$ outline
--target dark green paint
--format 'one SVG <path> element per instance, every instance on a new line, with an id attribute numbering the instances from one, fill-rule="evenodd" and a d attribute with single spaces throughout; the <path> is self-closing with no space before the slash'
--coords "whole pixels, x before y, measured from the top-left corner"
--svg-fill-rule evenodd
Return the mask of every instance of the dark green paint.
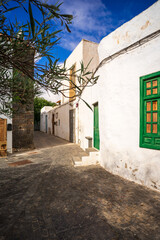
<path id="1" fill-rule="evenodd" d="M 160 71 L 155 73 L 140 77 L 140 147 L 148 148 L 153 149 L 160 149 Z M 157 133 L 152 133 L 152 122 L 153 124 L 152 117 L 151 120 L 151 133 L 146 133 L 146 113 L 147 111 L 146 107 L 147 101 L 153 101 L 157 100 L 158 107 L 157 105 L 157 107 L 158 111 L 153 111 L 152 107 L 150 113 L 157 112 L 158 112 L 158 122 L 153 122 L 155 123 L 157 123 Z M 149 81 L 153 82 L 152 81 L 154 80 L 158 80 L 158 93 L 156 94 L 152 94 L 148 96 L 146 96 L 146 89 L 151 89 L 151 94 L 152 92 L 152 88 L 156 88 L 151 85 L 151 88 L 146 88 L 146 83 Z"/>
<path id="2" fill-rule="evenodd" d="M 99 150 L 100 149 L 100 145 L 99 130 L 99 114 L 98 107 L 98 103 L 94 105 L 94 147 Z"/>

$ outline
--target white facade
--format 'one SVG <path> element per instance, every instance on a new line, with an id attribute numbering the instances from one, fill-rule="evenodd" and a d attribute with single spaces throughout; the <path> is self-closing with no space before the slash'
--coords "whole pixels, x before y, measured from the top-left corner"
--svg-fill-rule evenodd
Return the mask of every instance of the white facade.
<path id="1" fill-rule="evenodd" d="M 52 133 L 49 131 L 51 131 L 49 127 L 48 129 L 48 112 L 52 109 L 54 108 L 50 106 L 46 106 L 41 109 L 40 118 L 40 131 L 48 133 Z"/>
<path id="2" fill-rule="evenodd" d="M 80 102 L 77 97 L 74 101 L 69 101 L 69 91 L 66 91 L 65 93 L 66 97 L 62 96 L 61 101 L 62 105 L 56 107 L 48 113 L 49 115 L 48 119 L 49 119 L 48 127 L 51 129 L 51 133 L 57 136 L 67 140 L 71 140 L 71 132 L 70 113 L 73 109 L 73 120 L 74 124 L 73 128 L 73 132 L 74 137 L 73 142 L 78 143 L 83 148 L 88 148 L 88 141 L 85 137 L 89 136 L 93 138 L 93 113 L 86 105 L 82 100 Z M 66 62 L 66 68 L 70 68 L 75 65 L 75 70 L 80 69 L 81 65 L 82 60 L 84 65 L 86 67 L 91 60 L 91 62 L 88 68 L 89 71 L 94 71 L 98 65 L 99 62 L 98 57 L 98 44 L 88 41 L 83 39 L 78 45 L 67 59 Z M 96 91 L 96 86 L 92 87 L 94 88 L 90 87 L 86 88 L 83 95 L 83 100 L 87 99 L 87 103 L 92 107 L 92 104 L 98 101 L 97 98 L 98 95 L 93 93 Z M 53 128 L 53 117 L 55 122 L 54 127 L 54 131 Z M 66 86 L 68 84 L 69 89 L 69 83 L 65 82 Z M 77 82 L 76 83 L 78 86 Z"/>
<path id="3" fill-rule="evenodd" d="M 12 130 L 11 130 L 7 130 L 7 152 L 12 153 Z M 7 125 L 10 124 L 11 124 L 11 129 L 12 129 L 12 119 L 7 117 L 4 115 L 0 115 L 0 118 L 5 119 L 7 119 Z"/>
<path id="4" fill-rule="evenodd" d="M 160 71 L 160 34 L 157 33 L 160 29 L 160 1 L 158 1 L 148 9 L 119 28 L 102 40 L 99 45 L 99 52 L 100 62 L 106 58 L 106 62 L 103 61 L 103 65 L 99 68 L 99 82 L 100 86 L 99 90 L 101 94 L 100 103 L 100 113 L 99 117 L 100 121 L 100 164 L 113 173 L 134 181 L 156 189 L 160 189 L 160 150 L 155 150 L 139 147 L 140 129 L 140 77 L 149 74 Z M 125 49 L 121 54 L 111 58 L 107 58 L 123 49 Z M 132 44 L 136 43 L 135 46 L 129 47 Z M 145 37 L 144 41 L 139 41 L 144 38 Z"/>
<path id="5" fill-rule="evenodd" d="M 68 141 L 70 140 L 69 131 L 69 111 L 73 109 L 73 105 L 68 103 L 66 103 L 64 104 L 53 108 L 55 109 L 51 110 L 50 110 L 48 114 L 49 118 L 48 117 L 49 121 L 48 126 L 51 130 L 51 134 L 52 134 Z M 54 122 L 54 126 L 53 123 L 53 121 Z M 53 120 L 54 118 L 54 121 Z"/>

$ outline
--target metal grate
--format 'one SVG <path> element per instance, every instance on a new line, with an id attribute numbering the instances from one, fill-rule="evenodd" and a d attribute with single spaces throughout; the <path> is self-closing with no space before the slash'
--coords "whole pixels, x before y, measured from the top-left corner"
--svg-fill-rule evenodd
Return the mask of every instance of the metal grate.
<path id="1" fill-rule="evenodd" d="M 28 160 L 21 160 L 23 161 L 19 161 L 12 163 L 8 163 L 9 166 L 14 167 L 28 164 L 32 163 L 32 161 Z"/>

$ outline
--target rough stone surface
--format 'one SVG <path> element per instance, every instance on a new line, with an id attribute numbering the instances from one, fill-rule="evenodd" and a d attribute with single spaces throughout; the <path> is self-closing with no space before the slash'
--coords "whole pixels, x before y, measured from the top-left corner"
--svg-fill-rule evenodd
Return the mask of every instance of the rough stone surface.
<path id="1" fill-rule="evenodd" d="M 20 100 L 18 102 L 14 102 L 13 105 L 13 110 L 14 108 L 12 121 L 13 123 L 13 129 L 12 133 L 13 137 L 13 148 L 14 150 L 18 149 L 23 149 L 34 148 L 33 140 L 34 130 L 34 90 L 33 81 L 29 79 L 25 75 L 14 70 L 12 75 L 15 75 L 13 79 L 13 95 L 15 95 Z M 20 50 L 20 52 L 19 57 L 22 58 L 22 63 L 25 59 L 26 64 L 25 69 L 28 74 L 32 76 L 34 75 L 34 50 L 30 49 L 26 50 L 28 51 L 24 51 Z M 16 72 L 15 74 L 13 73 Z"/>
<path id="2" fill-rule="evenodd" d="M 28 148 L 32 148 L 34 147 L 33 142 L 34 124 L 34 113 L 33 104 L 30 104 L 28 109 L 28 106 L 24 104 L 24 105 L 19 103 L 19 110 L 13 114 L 13 148 L 15 149 L 19 149 L 24 148 L 24 149 Z"/>
<path id="3" fill-rule="evenodd" d="M 0 217 L 1 221 L 0 228 L 0 240 L 46 240 L 77 240 L 81 239 L 86 240 L 100 240 L 143 239 L 150 240 L 148 239 L 160 240 L 160 193 L 150 190 L 140 185 L 130 182 L 108 172 L 99 166 L 94 166 L 74 168 L 72 162 L 72 157 L 82 155 L 82 149 L 78 146 L 59 139 L 52 136 L 50 139 L 55 146 L 35 150 L 31 152 L 26 152 L 22 154 L 12 155 L 7 158 L 0 158 Z M 23 160 L 29 160 L 33 163 L 14 167 L 7 164 Z M 46 134 L 39 134 L 39 142 L 44 141 Z M 38 143 L 35 144 L 38 148 Z"/>

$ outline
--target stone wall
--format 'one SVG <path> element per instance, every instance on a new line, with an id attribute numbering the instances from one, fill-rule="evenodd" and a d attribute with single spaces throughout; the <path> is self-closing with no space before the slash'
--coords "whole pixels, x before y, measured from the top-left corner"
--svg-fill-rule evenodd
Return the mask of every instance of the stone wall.
<path id="1" fill-rule="evenodd" d="M 18 105 L 19 109 L 13 115 L 13 149 L 22 149 L 22 148 L 26 149 L 30 148 L 34 148 L 33 140 L 34 128 L 34 105 L 32 104 L 28 105 L 22 104 L 19 103 Z"/>
<path id="2" fill-rule="evenodd" d="M 13 103 L 14 101 L 13 108 L 13 133 L 12 131 L 13 137 L 13 150 L 25 149 L 34 148 L 33 140 L 34 128 L 34 84 L 32 80 L 31 80 L 23 74 L 17 71 L 18 70 L 13 70 Z M 26 67 L 26 71 L 30 73 L 32 76 L 34 73 L 34 52 L 33 50 L 29 50 L 27 55 L 26 58 L 28 64 Z M 24 58 L 24 56 L 23 55 L 22 58 L 22 62 Z"/>

